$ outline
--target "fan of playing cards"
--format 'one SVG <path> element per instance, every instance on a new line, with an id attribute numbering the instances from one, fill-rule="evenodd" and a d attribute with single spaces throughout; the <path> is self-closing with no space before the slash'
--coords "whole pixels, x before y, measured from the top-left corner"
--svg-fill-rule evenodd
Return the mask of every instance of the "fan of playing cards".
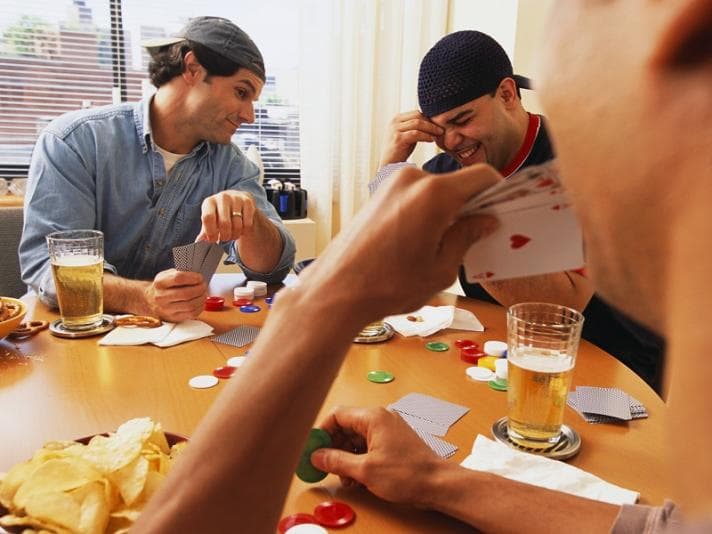
<path id="1" fill-rule="evenodd" d="M 223 254 L 223 249 L 215 243 L 211 243 L 204 241 L 200 241 L 190 244 L 172 248 L 174 262 L 177 270 L 186 271 L 198 272 L 202 274 L 206 284 L 209 283 L 218 266 Z"/>
<path id="2" fill-rule="evenodd" d="M 467 252 L 463 261 L 468 282 L 491 281 L 579 269 L 584 265 L 582 233 L 560 180 L 555 159 L 542 165 L 528 167 L 491 187 L 471 199 L 459 215 L 488 214 L 498 217 L 500 225 L 493 233 L 473 244 Z"/>

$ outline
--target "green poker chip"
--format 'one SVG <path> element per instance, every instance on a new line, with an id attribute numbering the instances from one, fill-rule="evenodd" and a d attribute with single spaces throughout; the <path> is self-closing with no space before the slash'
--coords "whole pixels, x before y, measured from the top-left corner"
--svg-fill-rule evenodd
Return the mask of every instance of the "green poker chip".
<path id="1" fill-rule="evenodd" d="M 324 430 L 317 428 L 311 429 L 297 467 L 295 472 L 299 479 L 305 482 L 312 483 L 318 482 L 326 477 L 327 473 L 314 467 L 311 461 L 311 454 L 316 450 L 321 448 L 330 447 L 332 443 L 330 435 Z"/>
<path id="2" fill-rule="evenodd" d="M 491 389 L 498 391 L 507 391 L 508 387 L 507 380 L 503 379 L 496 379 L 488 381 L 488 384 Z"/>
<path id="3" fill-rule="evenodd" d="M 443 352 L 449 350 L 449 345 L 445 344 L 447 343 L 436 341 L 432 341 L 434 342 L 429 342 L 425 345 L 428 350 L 436 352 Z"/>
<path id="4" fill-rule="evenodd" d="M 377 383 L 388 383 L 394 380 L 394 376 L 392 373 L 382 370 L 372 370 L 367 373 L 367 379 L 372 382 Z"/>

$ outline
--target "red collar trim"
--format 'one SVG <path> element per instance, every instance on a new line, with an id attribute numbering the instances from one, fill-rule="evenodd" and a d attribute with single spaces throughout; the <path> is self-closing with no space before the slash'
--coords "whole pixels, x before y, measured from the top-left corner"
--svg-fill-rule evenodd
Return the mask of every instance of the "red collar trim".
<path id="1" fill-rule="evenodd" d="M 541 119 L 539 115 L 529 114 L 529 121 L 527 131 L 522 145 L 512 161 L 501 170 L 501 174 L 506 178 L 518 170 L 526 160 L 530 154 L 532 150 L 541 125 Z"/>

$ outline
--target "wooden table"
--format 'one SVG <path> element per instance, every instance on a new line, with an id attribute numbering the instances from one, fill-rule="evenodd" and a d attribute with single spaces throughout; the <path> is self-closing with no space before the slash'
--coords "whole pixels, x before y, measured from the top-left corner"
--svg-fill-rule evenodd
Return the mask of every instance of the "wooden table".
<path id="1" fill-rule="evenodd" d="M 13 195 L 7 194 L 5 195 L 0 195 L 0 208 L 9 207 L 23 207 L 24 198 Z"/>
<path id="2" fill-rule="evenodd" d="M 186 384 L 193 375 L 208 374 L 232 355 L 243 354 L 245 350 L 214 343 L 206 339 L 163 349 L 154 346 L 98 347 L 96 338 L 77 340 L 56 338 L 46 332 L 22 342 L 0 341 L 0 472 L 25 459 L 47 440 L 74 438 L 114 429 L 125 420 L 145 415 L 161 422 L 166 430 L 190 435 L 224 384 L 208 390 L 193 390 Z M 426 350 L 422 339 L 396 337 L 384 344 L 353 345 L 322 409 L 322 415 L 335 405 L 386 405 L 411 392 L 420 392 L 468 406 L 470 410 L 443 438 L 460 448 L 450 461 L 461 462 L 469 452 L 478 432 L 489 437 L 492 422 L 506 414 L 506 394 L 467 379 L 464 371 L 466 367 L 452 343 L 458 338 L 467 337 L 481 343 L 489 339 L 505 339 L 505 317 L 503 308 L 443 293 L 434 299 L 433 304 L 454 304 L 474 311 L 486 328 L 484 333 L 445 331 L 431 338 L 451 343 L 451 350 L 440 354 Z M 660 504 L 667 493 L 656 470 L 662 455 L 664 404 L 642 380 L 608 354 L 585 342 L 581 346 L 572 384 L 620 387 L 644 403 L 651 417 L 622 424 L 591 425 L 567 407 L 564 421 L 578 431 L 583 441 L 580 453 L 569 462 L 616 484 L 640 491 L 642 503 Z M 469 532 L 468 527 L 442 515 L 388 504 L 359 489 L 341 489 L 336 477 L 331 476 L 312 486 L 294 478 L 283 513 L 310 512 L 318 502 L 334 497 L 352 504 L 359 519 L 343 532 Z M 231 307 L 221 312 L 205 312 L 199 317 L 221 333 L 240 324 L 262 325 L 268 312 L 265 305 L 261 313 L 244 314 Z M 231 297 L 234 278 L 230 275 L 215 275 L 210 293 Z M 375 369 L 386 369 L 397 377 L 391 384 L 375 384 L 365 380 L 366 372 Z M 28 318 L 55 319 L 56 315 L 29 298 Z"/>

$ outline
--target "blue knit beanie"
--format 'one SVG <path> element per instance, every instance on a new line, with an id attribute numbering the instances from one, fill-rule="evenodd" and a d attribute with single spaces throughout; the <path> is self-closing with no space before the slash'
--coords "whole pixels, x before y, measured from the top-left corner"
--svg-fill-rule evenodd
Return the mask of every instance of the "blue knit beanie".
<path id="1" fill-rule="evenodd" d="M 529 89 L 531 84 L 527 78 L 513 74 L 512 64 L 503 48 L 490 36 L 478 31 L 460 31 L 448 35 L 439 40 L 427 53 L 420 64 L 418 87 L 419 104 L 422 112 L 426 117 L 433 117 L 487 94 L 494 92 L 504 78 L 509 77 L 514 79 L 518 87 Z"/>

